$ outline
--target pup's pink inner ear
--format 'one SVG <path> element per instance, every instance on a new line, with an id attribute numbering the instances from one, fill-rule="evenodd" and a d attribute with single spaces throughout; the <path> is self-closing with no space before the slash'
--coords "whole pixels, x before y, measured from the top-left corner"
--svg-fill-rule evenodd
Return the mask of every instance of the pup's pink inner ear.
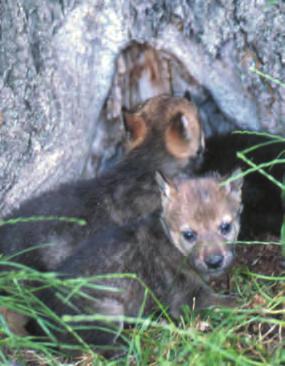
<path id="1" fill-rule="evenodd" d="M 147 134 L 147 127 L 144 119 L 139 115 L 135 113 L 131 113 L 125 110 L 123 112 L 123 117 L 125 129 L 128 134 L 128 144 L 130 149 L 132 149 L 136 147 L 142 143 L 145 139 Z"/>

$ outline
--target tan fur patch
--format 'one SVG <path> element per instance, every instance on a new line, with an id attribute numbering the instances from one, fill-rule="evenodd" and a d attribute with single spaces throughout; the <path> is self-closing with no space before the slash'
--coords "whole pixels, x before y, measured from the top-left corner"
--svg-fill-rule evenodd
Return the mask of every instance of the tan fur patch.
<path id="1" fill-rule="evenodd" d="M 148 132 L 146 124 L 142 117 L 134 113 L 135 114 L 126 113 L 125 115 L 125 119 L 127 127 L 129 130 L 131 135 L 129 140 L 127 143 L 127 150 L 131 150 L 142 144 L 143 142 L 146 138 Z"/>
<path id="2" fill-rule="evenodd" d="M 202 147 L 203 141 L 203 135 L 200 124 L 197 111 L 195 107 L 188 101 L 188 105 L 180 105 L 176 112 L 178 115 L 180 112 L 182 117 L 183 115 L 188 122 L 188 125 L 184 127 L 186 130 L 184 135 L 181 130 L 177 123 L 173 123 L 168 126 L 165 133 L 166 147 L 169 152 L 174 156 L 181 159 L 189 159 L 190 157 L 194 157 L 197 153 L 199 148 Z M 175 112 L 175 108 L 173 112 Z"/>
<path id="3" fill-rule="evenodd" d="M 143 104 L 139 105 L 133 114 L 133 118 L 138 118 L 140 123 L 131 123 L 137 125 L 134 140 L 128 145 L 132 148 L 136 147 L 143 143 L 150 135 L 156 135 L 158 139 L 162 139 L 163 145 L 168 153 L 178 159 L 185 160 L 196 156 L 199 148 L 203 147 L 203 135 L 197 111 L 194 105 L 183 97 L 174 97 L 166 95 L 161 95 L 148 100 Z M 179 120 L 183 115 L 187 124 L 183 127 L 186 129 L 184 134 L 179 124 Z"/>

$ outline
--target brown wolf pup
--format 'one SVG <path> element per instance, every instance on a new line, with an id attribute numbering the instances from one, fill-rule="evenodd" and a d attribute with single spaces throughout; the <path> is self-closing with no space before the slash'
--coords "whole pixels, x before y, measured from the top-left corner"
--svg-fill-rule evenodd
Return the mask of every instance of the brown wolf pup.
<path id="1" fill-rule="evenodd" d="M 113 226 L 93 236 L 85 241 L 74 255 L 69 258 L 56 271 L 69 277 L 115 274 L 113 278 L 93 280 L 97 285 L 110 286 L 110 290 L 97 290 L 89 286 L 85 288 L 86 297 L 75 296 L 69 299 L 72 307 L 60 300 L 52 291 L 43 293 L 41 300 L 59 316 L 65 314 L 80 315 L 85 314 L 109 316 L 137 316 L 141 314 L 150 314 L 157 309 L 151 295 L 146 296 L 145 289 L 140 282 L 134 279 L 116 277 L 116 274 L 134 273 L 149 287 L 160 302 L 165 306 L 174 317 L 180 316 L 182 307 L 188 305 L 192 310 L 217 305 L 233 306 L 233 297 L 217 294 L 205 283 L 208 279 L 222 274 L 231 266 L 234 256 L 234 243 L 239 233 L 239 220 L 242 207 L 241 202 L 241 179 L 224 185 L 220 185 L 221 178 L 217 176 L 210 176 L 202 178 L 184 179 L 168 182 L 158 174 L 157 179 L 161 192 L 162 210 L 123 227 Z M 102 331 L 103 323 L 77 323 L 81 328 L 79 334 L 86 342 L 98 345 L 111 344 L 115 338 L 109 326 Z M 65 332 L 57 334 L 60 342 L 74 342 L 73 336 Z M 34 332 L 41 333 L 38 327 L 34 324 Z M 96 326 L 100 326 L 102 330 L 96 330 Z M 81 326 L 87 327 L 84 331 Z"/>
<path id="2" fill-rule="evenodd" d="M 203 134 L 196 109 L 192 103 L 183 97 L 174 97 L 163 95 L 150 99 L 131 113 L 125 111 L 125 124 L 130 136 L 129 141 L 129 151 L 125 158 L 113 168 L 98 178 L 65 184 L 56 189 L 26 201 L 6 219 L 17 218 L 25 218 L 33 216 L 41 216 L 40 221 L 0 226 L 0 252 L 8 256 L 13 255 L 15 260 L 41 270 L 53 269 L 65 258 L 71 254 L 79 241 L 98 230 L 102 230 L 107 223 L 126 224 L 128 220 L 148 214 L 159 207 L 159 196 L 157 187 L 154 180 L 154 171 L 159 170 L 168 175 L 173 175 L 185 168 L 190 166 L 190 172 L 200 161 L 203 148 Z M 82 226 L 65 221 L 59 221 L 56 217 L 77 217 L 86 221 L 86 225 Z M 41 245 L 46 245 L 36 250 L 28 251 L 26 249 Z M 44 221 L 47 215 L 51 221 Z M 16 254 L 23 251 L 21 255 Z"/>

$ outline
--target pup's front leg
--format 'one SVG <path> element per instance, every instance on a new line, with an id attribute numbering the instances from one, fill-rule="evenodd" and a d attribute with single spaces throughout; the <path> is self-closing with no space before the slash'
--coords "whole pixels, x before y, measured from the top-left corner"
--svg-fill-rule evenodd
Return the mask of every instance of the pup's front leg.
<path id="1" fill-rule="evenodd" d="M 204 283 L 199 281 L 199 283 L 195 287 L 191 286 L 191 291 L 185 287 L 178 289 L 174 292 L 172 292 L 172 297 L 170 303 L 170 310 L 172 315 L 177 318 L 181 315 L 181 311 L 182 307 L 186 305 L 192 310 L 198 310 L 207 308 L 212 307 L 233 307 L 237 305 L 237 300 L 235 296 L 229 295 L 224 295 L 215 293 L 209 286 Z"/>

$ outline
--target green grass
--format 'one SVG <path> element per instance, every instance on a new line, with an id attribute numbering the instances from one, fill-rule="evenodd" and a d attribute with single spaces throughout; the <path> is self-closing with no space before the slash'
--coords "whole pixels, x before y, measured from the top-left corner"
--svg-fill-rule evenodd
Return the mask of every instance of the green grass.
<path id="1" fill-rule="evenodd" d="M 240 306 L 234 309 L 212 309 L 199 314 L 191 312 L 186 308 L 184 316 L 177 325 L 165 317 L 155 318 L 124 318 L 126 322 L 132 324 L 134 328 L 124 331 L 123 335 L 128 343 L 125 348 L 125 354 L 115 360 L 106 360 L 92 351 L 79 337 L 77 348 L 82 350 L 86 357 L 89 352 L 89 363 L 93 356 L 95 365 L 210 365 L 281 365 L 285 363 L 284 339 L 282 335 L 285 325 L 285 299 L 284 284 L 285 276 L 277 276 L 273 277 L 256 274 L 241 268 L 236 268 L 231 280 L 234 291 L 238 294 L 240 301 Z M 50 331 L 50 340 L 41 341 L 29 336 L 22 337 L 16 336 L 10 332 L 3 318 L 0 323 L 0 365 L 6 365 L 13 354 L 13 359 L 27 358 L 27 350 L 34 351 L 36 360 L 32 365 L 65 365 L 63 356 L 56 350 L 56 338 L 52 335 L 53 327 L 48 319 L 52 319 L 58 326 L 67 331 L 72 329 L 70 321 L 75 319 L 71 317 L 59 318 L 36 298 L 36 293 L 40 288 L 53 286 L 64 293 L 69 292 L 71 301 L 74 295 L 83 296 L 87 286 L 93 286 L 93 279 L 58 280 L 54 274 L 43 274 L 17 265 L 14 270 L 2 273 L 0 279 L 0 289 L 9 294 L 1 297 L 1 306 L 30 317 L 41 318 L 43 326 Z M 74 349 L 73 345 L 61 345 L 63 350 Z M 81 316 L 87 323 L 95 317 Z M 37 285 L 30 285 L 37 280 Z M 0 263 L 7 265 L 7 261 Z"/>
<path id="2" fill-rule="evenodd" d="M 85 220 L 77 218 L 78 217 L 55 216 L 31 216 L 29 217 L 20 217 L 4 220 L 0 220 L 0 226 L 7 225 L 14 225 L 18 223 L 42 222 L 55 221 L 59 221 L 63 222 L 76 224 L 81 226 L 85 226 L 87 224 Z"/>
<path id="3" fill-rule="evenodd" d="M 265 79 L 272 82 L 273 83 L 285 88 L 285 83 L 281 81 L 277 78 L 275 78 L 270 75 L 266 73 L 262 72 L 254 66 L 253 65 L 250 69 L 250 71 L 255 73 Z"/>

